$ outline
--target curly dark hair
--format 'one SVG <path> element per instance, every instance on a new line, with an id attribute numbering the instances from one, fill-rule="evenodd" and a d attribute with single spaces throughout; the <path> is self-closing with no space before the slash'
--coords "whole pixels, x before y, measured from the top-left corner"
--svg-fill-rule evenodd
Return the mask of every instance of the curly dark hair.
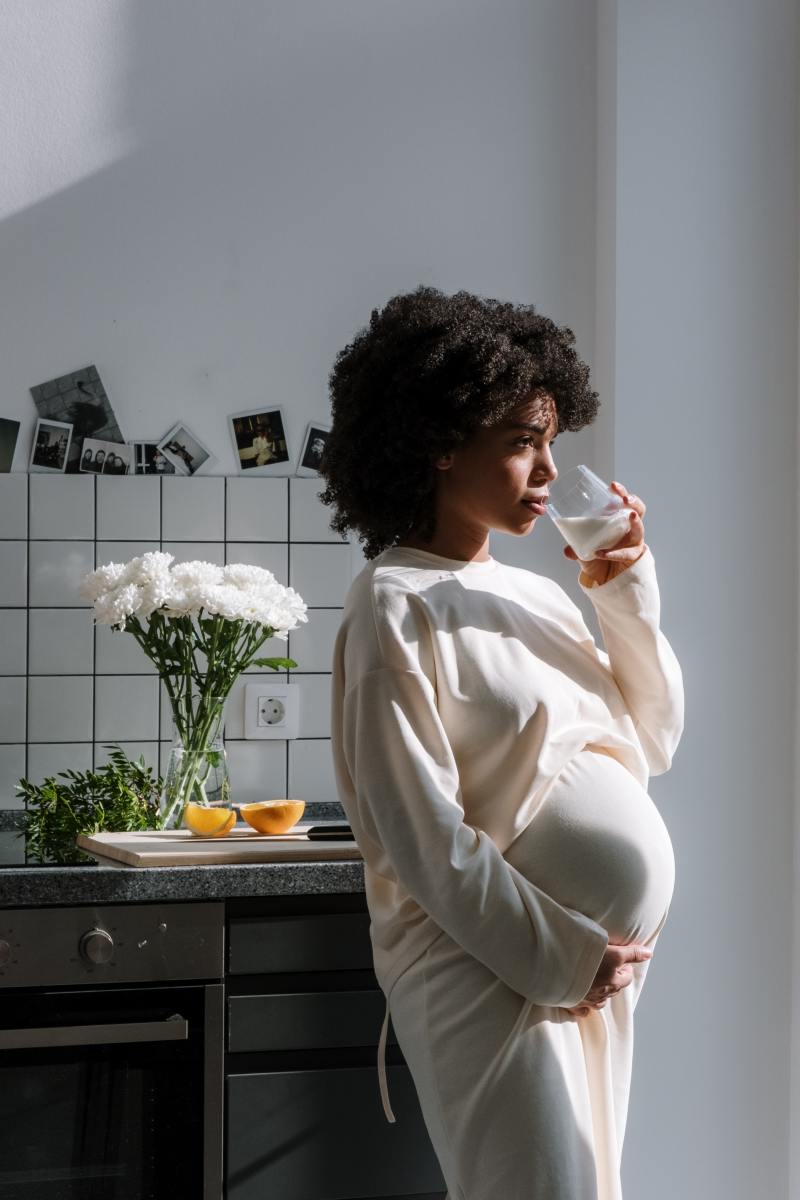
<path id="1" fill-rule="evenodd" d="M 369 560 L 413 531 L 427 542 L 435 532 L 436 460 L 468 440 L 479 428 L 493 425 L 526 398 L 551 395 L 558 415 L 558 431 L 580 429 L 594 420 L 599 406 L 598 394 L 589 387 L 589 369 L 572 348 L 575 338 L 571 329 L 559 326 L 532 306 L 484 298 L 462 290 L 450 296 L 433 287 L 420 285 L 414 291 L 392 297 L 337 355 L 329 377 L 333 420 L 318 470 L 328 485 L 318 498 L 335 510 L 329 527 L 345 537 L 349 529 L 355 530 Z"/>

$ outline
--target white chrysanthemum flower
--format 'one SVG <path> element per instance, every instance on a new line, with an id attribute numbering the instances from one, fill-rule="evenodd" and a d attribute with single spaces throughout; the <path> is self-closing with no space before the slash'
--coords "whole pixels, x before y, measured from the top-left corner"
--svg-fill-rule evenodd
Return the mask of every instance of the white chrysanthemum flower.
<path id="1" fill-rule="evenodd" d="M 223 568 L 215 564 L 198 560 L 176 563 L 171 570 L 172 580 L 181 587 L 198 590 L 207 587 L 215 586 L 223 582 Z"/>
<path id="2" fill-rule="evenodd" d="M 128 616 L 133 615 L 137 610 L 139 603 L 139 592 L 135 585 L 127 585 L 119 589 L 106 593 L 95 601 L 94 608 L 97 621 L 101 624 L 114 625 L 123 624 Z"/>
<path id="3" fill-rule="evenodd" d="M 196 615 L 199 611 L 199 605 L 196 598 L 191 590 L 181 589 L 173 585 L 164 599 L 160 610 L 166 617 L 177 616 Z"/>
<path id="4" fill-rule="evenodd" d="M 175 563 L 173 555 L 154 550 L 123 564 L 107 564 L 86 576 L 81 586 L 81 594 L 93 601 L 96 619 L 100 624 L 121 625 L 132 614 L 147 622 L 156 611 L 167 617 L 198 616 L 202 612 L 229 620 L 260 624 L 271 629 L 276 637 L 286 642 L 289 630 L 308 620 L 306 604 L 293 588 L 281 585 L 270 571 L 252 564 L 236 563 L 224 567 L 197 560 Z"/>
<path id="5" fill-rule="evenodd" d="M 264 568 L 249 564 L 235 563 L 226 565 L 223 569 L 224 581 L 244 590 L 276 584 L 276 580 L 274 574 Z"/>
<path id="6" fill-rule="evenodd" d="M 158 551 L 151 551 L 138 558 L 131 560 L 131 568 L 136 563 L 135 570 L 131 572 L 130 580 L 143 588 L 157 582 L 163 584 L 170 578 L 170 565 L 174 560 L 174 556 L 169 553 Z"/>
<path id="7" fill-rule="evenodd" d="M 140 588 L 140 603 L 136 614 L 142 619 L 147 619 L 156 611 L 163 608 L 172 592 L 172 584 L 168 571 L 165 575 L 155 578 Z"/>
<path id="8" fill-rule="evenodd" d="M 86 599 L 94 601 L 107 592 L 115 588 L 120 582 L 126 570 L 126 564 L 112 563 L 104 565 L 84 577 L 79 588 L 80 594 Z"/>

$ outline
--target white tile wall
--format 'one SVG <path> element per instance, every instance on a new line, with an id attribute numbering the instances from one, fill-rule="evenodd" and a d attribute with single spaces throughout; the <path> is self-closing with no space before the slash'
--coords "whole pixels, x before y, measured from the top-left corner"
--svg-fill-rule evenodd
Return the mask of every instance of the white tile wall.
<path id="1" fill-rule="evenodd" d="M 289 674 L 289 685 L 301 686 L 301 698 L 299 706 L 299 736 L 303 738 L 330 737 L 330 674 L 304 674 L 300 676 L 293 671 Z"/>
<path id="2" fill-rule="evenodd" d="M 175 562 L 182 562 L 198 560 L 209 562 L 219 565 L 224 565 L 225 557 L 225 550 L 223 541 L 213 542 L 163 541 L 162 546 L 163 551 L 173 554 Z"/>
<path id="3" fill-rule="evenodd" d="M 156 667 L 142 649 L 137 641 L 129 634 L 104 625 L 97 625 L 95 631 L 95 671 L 97 675 L 111 675 L 140 674 L 151 675 L 156 674 Z"/>
<path id="4" fill-rule="evenodd" d="M 25 677 L 0 677 L 0 743 L 18 743 L 26 740 L 26 719 L 25 706 L 26 694 Z"/>
<path id="5" fill-rule="evenodd" d="M 96 563 L 97 567 L 113 562 L 126 562 L 135 557 L 140 557 L 148 552 L 161 549 L 159 540 L 137 540 L 111 541 L 97 541 L 96 546 Z"/>
<path id="6" fill-rule="evenodd" d="M 70 743 L 38 744 L 30 746 L 28 756 L 28 772 L 26 776 L 31 782 L 37 785 L 43 781 L 45 777 L 56 776 L 61 772 L 72 770 L 79 772 L 92 769 L 92 742 Z"/>
<path id="7" fill-rule="evenodd" d="M 0 675 L 25 675 L 27 670 L 26 657 L 27 633 L 27 611 L 22 608 L 15 609 L 0 609 Z"/>
<path id="8" fill-rule="evenodd" d="M 288 541 L 288 494 L 285 480 L 270 478 L 246 479 L 232 478 L 227 480 L 226 535 L 228 541 Z M 292 489 L 297 486 L 298 480 L 292 480 Z"/>
<path id="9" fill-rule="evenodd" d="M 290 585 L 297 590 L 309 606 L 322 607 L 342 607 L 352 577 L 351 573 L 352 565 L 349 544 L 327 545 L 292 544 L 289 580 Z"/>
<path id="10" fill-rule="evenodd" d="M 0 606 L 25 606 L 27 602 L 26 587 L 28 548 L 27 541 L 0 541 Z"/>
<path id="11" fill-rule="evenodd" d="M 267 799 L 286 798 L 287 771 L 285 743 L 277 741 L 230 741 L 226 743 L 232 792 L 237 802 L 246 803 Z"/>
<path id="12" fill-rule="evenodd" d="M 158 739 L 158 703 L 159 689 L 157 676 L 96 676 L 94 694 L 95 701 L 94 732 L 95 741 L 154 741 Z"/>
<path id="13" fill-rule="evenodd" d="M 78 587 L 85 574 L 94 569 L 95 542 L 45 541 L 33 541 L 29 542 L 29 602 L 32 607 L 91 607 L 79 594 Z"/>
<path id="14" fill-rule="evenodd" d="M 34 539 L 93 539 L 95 535 L 94 520 L 94 477 L 79 474 L 59 476 L 58 475 L 30 475 L 29 503 L 30 507 L 30 537 Z"/>
<path id="15" fill-rule="evenodd" d="M 308 802 L 324 802 L 337 795 L 330 741 L 329 738 L 310 739 L 300 739 L 289 743 L 289 779 L 287 796 L 304 799 Z"/>
<path id="16" fill-rule="evenodd" d="M 330 672 L 334 641 L 340 625 L 341 617 L 341 610 L 319 608 L 307 614 L 309 619 L 289 632 L 287 656 L 297 661 L 303 671 L 312 672 Z"/>
<path id="17" fill-rule="evenodd" d="M 263 543 L 237 542 L 226 546 L 226 563 L 246 563 L 262 567 L 272 572 L 279 583 L 284 586 L 289 586 L 289 546 L 285 543 Z"/>
<path id="18" fill-rule="evenodd" d="M 224 477 L 186 478 L 174 476 L 162 479 L 162 539 L 172 541 L 206 542 L 224 540 Z"/>
<path id="19" fill-rule="evenodd" d="M 92 726 L 93 680 L 91 676 L 63 676 L 31 676 L 28 681 L 28 741 L 42 743 L 92 741 Z"/>
<path id="20" fill-rule="evenodd" d="M 15 791 L 15 786 L 18 781 L 25 776 L 25 746 L 20 744 L 16 745 L 0 745 L 0 809 L 16 808 L 21 807 L 21 803 Z"/>
<path id="21" fill-rule="evenodd" d="M 151 767 L 156 776 L 159 770 L 159 745 L 158 741 L 142 742 L 136 742 L 114 741 L 108 745 L 104 744 L 98 744 L 95 750 L 95 760 L 94 765 L 95 769 L 109 761 L 110 751 L 118 745 L 122 749 L 129 759 L 137 759 L 142 756 L 146 764 Z"/>
<path id="22" fill-rule="evenodd" d="M 319 502 L 318 494 L 324 485 L 324 481 L 318 479 L 301 477 L 293 481 L 290 499 L 289 519 L 290 523 L 290 534 L 292 542 L 325 542 L 330 541 L 340 543 L 345 540 L 330 528 L 331 511 Z"/>
<path id="23" fill-rule="evenodd" d="M 24 474 L 0 474 L 0 512 L 2 516 L 2 534 L 3 538 L 28 539 L 28 493 L 27 486 L 28 476 Z"/>
<path id="24" fill-rule="evenodd" d="M 218 562 L 248 562 L 263 566 L 297 590 L 309 606 L 309 619 L 285 640 L 273 638 L 260 649 L 261 657 L 293 657 L 299 666 L 291 672 L 251 671 L 302 687 L 300 739 L 249 742 L 243 739 L 243 679 L 239 680 L 226 709 L 226 739 L 234 796 L 243 801 L 288 795 L 326 803 L 337 799 L 331 758 L 329 713 L 331 653 L 348 587 L 365 563 L 359 544 L 347 542 L 329 528 L 331 513 L 317 498 L 324 482 L 316 478 L 107 478 L 16 474 L 0 476 L 0 807 L 19 807 L 13 784 L 24 775 L 35 782 L 70 766 L 79 771 L 107 761 L 107 744 L 120 742 L 132 758 L 140 756 L 164 772 L 171 740 L 170 706 L 153 667 L 131 636 L 94 626 L 89 604 L 81 598 L 77 587 L 85 574 L 106 561 L 124 561 L 153 549 L 167 549 L 180 561 L 195 558 Z"/>
<path id="25" fill-rule="evenodd" d="M 104 477 L 97 478 L 97 539 L 102 540 L 136 540 L 145 539 L 159 541 L 161 536 L 160 479 L 143 476 L 129 476 L 120 478 Z"/>
<path id="26" fill-rule="evenodd" d="M 31 608 L 29 615 L 29 627 L 30 631 L 28 671 L 32 675 L 68 675 L 93 674 L 93 638 L 92 621 L 86 609 L 71 608 Z"/>

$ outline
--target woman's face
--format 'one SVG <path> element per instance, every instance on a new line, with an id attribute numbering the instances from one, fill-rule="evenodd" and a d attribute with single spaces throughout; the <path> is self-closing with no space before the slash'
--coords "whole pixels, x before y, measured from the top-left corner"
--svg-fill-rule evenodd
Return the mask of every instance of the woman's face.
<path id="1" fill-rule="evenodd" d="M 557 415 L 553 398 L 547 396 L 523 402 L 492 427 L 482 428 L 467 442 L 439 462 L 439 513 L 443 519 L 477 535 L 490 529 L 521 535 L 528 533 L 539 516 L 522 502 L 549 490 L 549 485 L 558 475 L 550 448 L 557 429 Z"/>

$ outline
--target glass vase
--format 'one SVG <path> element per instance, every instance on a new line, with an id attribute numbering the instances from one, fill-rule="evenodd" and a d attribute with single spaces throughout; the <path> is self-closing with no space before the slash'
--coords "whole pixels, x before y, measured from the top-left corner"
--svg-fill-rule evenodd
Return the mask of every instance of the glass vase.
<path id="1" fill-rule="evenodd" d="M 190 802 L 207 808 L 231 808 L 230 787 L 227 756 L 223 736 L 223 718 L 225 697 L 200 700 L 196 713 L 188 720 L 185 711 L 173 712 L 173 736 L 160 804 L 164 829 L 179 829 L 183 824 L 186 807 Z"/>

